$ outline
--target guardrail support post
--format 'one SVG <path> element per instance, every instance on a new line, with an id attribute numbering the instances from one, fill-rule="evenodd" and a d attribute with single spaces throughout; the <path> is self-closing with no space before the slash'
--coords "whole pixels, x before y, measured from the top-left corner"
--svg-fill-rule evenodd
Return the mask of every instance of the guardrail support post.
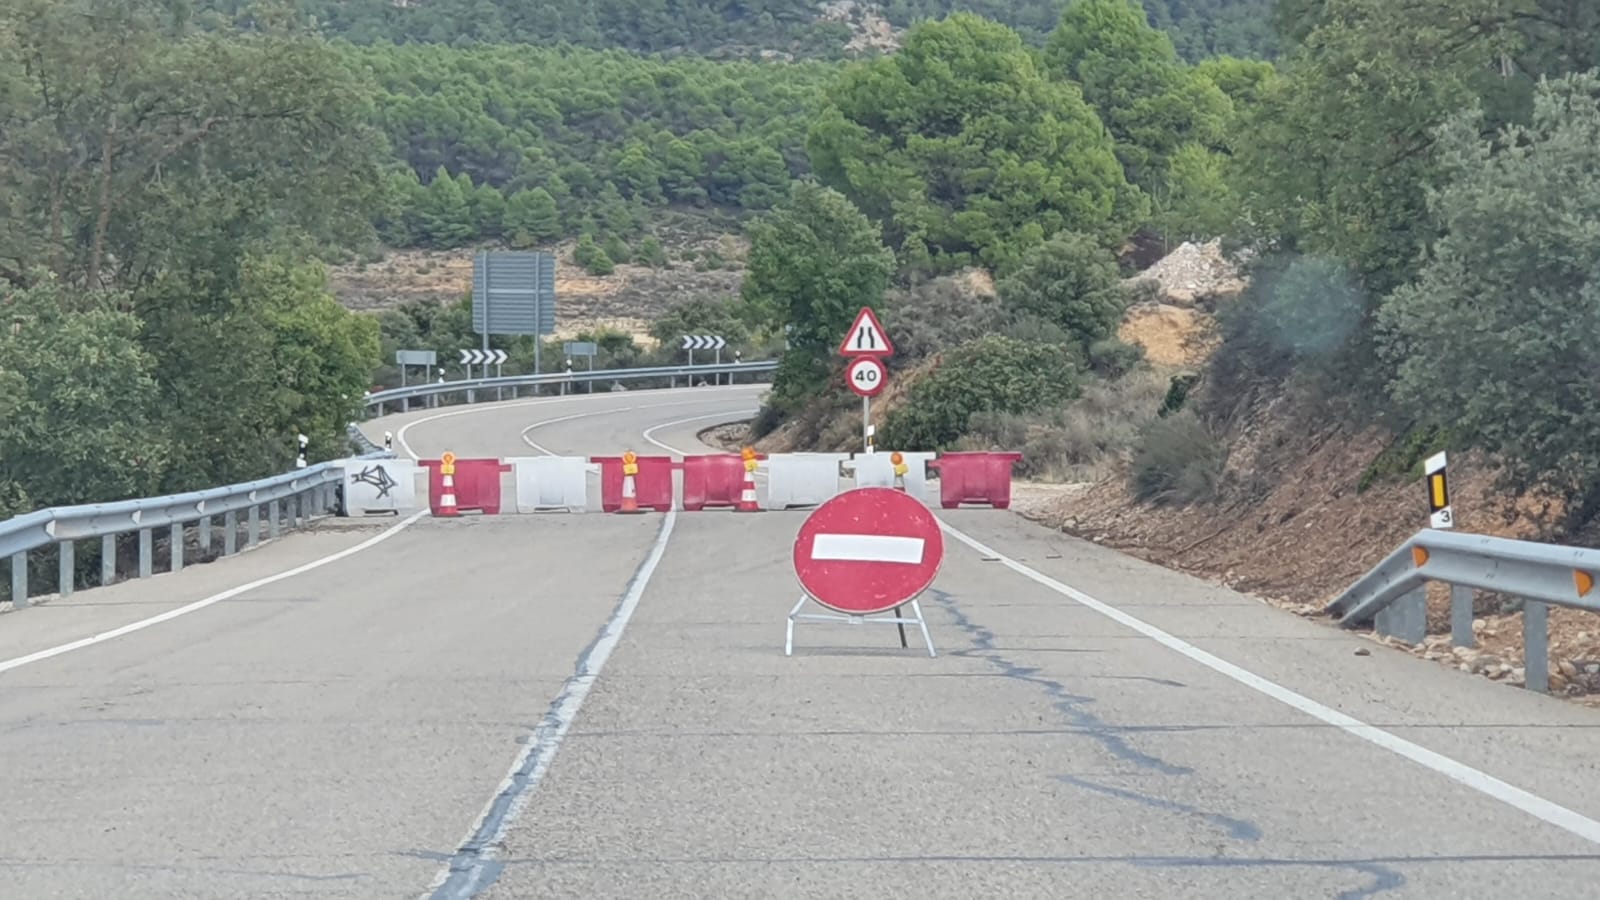
<path id="1" fill-rule="evenodd" d="M 170 527 L 169 545 L 170 571 L 176 573 L 182 570 L 185 552 L 185 532 L 184 523 L 173 523 Z"/>
<path id="2" fill-rule="evenodd" d="M 1468 586 L 1451 585 L 1451 625 L 1453 645 L 1459 647 L 1471 647 L 1475 645 L 1475 636 L 1472 629 L 1474 589 Z"/>
<path id="3" fill-rule="evenodd" d="M 1397 599 L 1374 616 L 1374 626 L 1379 634 L 1393 637 L 1413 645 L 1422 642 L 1426 631 L 1426 588 L 1419 588 Z"/>
<path id="4" fill-rule="evenodd" d="M 140 579 L 152 577 L 153 572 L 153 539 L 152 530 L 148 528 L 139 529 L 139 575 Z"/>
<path id="5" fill-rule="evenodd" d="M 1548 604 L 1524 598 L 1523 613 L 1523 635 L 1525 663 L 1525 687 L 1544 694 L 1549 692 L 1548 629 Z"/>
<path id="6" fill-rule="evenodd" d="M 259 543 L 260 535 L 260 508 L 258 504 L 249 507 L 247 517 L 247 524 L 248 530 L 246 538 L 246 547 L 254 547 Z"/>
<path id="7" fill-rule="evenodd" d="M 275 540 L 279 538 L 281 533 L 281 505 L 278 499 L 272 499 L 268 505 L 268 526 L 269 538 Z"/>
<path id="8" fill-rule="evenodd" d="M 75 586 L 75 541 L 67 540 L 58 544 L 59 554 L 58 574 L 59 578 L 58 592 L 61 597 L 67 597 L 72 593 Z"/>
<path id="9" fill-rule="evenodd" d="M 224 516 L 224 556 L 231 556 L 237 552 L 237 512 L 229 509 Z"/>
<path id="10" fill-rule="evenodd" d="M 199 520 L 198 527 L 198 546 L 202 554 L 209 553 L 212 539 L 213 517 L 209 515 L 205 515 Z"/>
<path id="11" fill-rule="evenodd" d="M 14 608 L 20 609 L 28 606 L 27 550 L 14 553 L 11 557 L 10 565 L 11 573 L 11 595 Z"/>
<path id="12" fill-rule="evenodd" d="M 302 524 L 300 513 L 302 494 L 293 494 L 286 498 L 287 510 L 287 523 L 290 530 L 297 529 Z"/>
<path id="13" fill-rule="evenodd" d="M 116 580 L 117 556 L 116 535 L 104 535 L 101 539 L 101 576 L 100 583 L 102 587 L 113 584 Z"/>

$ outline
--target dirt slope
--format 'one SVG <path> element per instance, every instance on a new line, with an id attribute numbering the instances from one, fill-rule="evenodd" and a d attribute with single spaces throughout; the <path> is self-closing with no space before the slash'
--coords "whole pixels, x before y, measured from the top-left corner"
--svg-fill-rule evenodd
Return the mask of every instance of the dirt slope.
<path id="1" fill-rule="evenodd" d="M 589 276 L 571 257 L 577 241 L 569 240 L 545 249 L 557 255 L 557 339 L 566 339 L 585 329 L 609 328 L 633 335 L 637 341 L 648 342 L 647 327 L 667 310 L 691 298 L 736 296 L 740 289 L 747 243 L 743 238 L 704 227 L 687 226 L 657 234 L 668 253 L 669 265 L 660 269 L 628 264 L 617 265 L 613 275 Z M 483 247 L 445 251 L 404 250 L 391 252 L 377 263 L 353 263 L 333 269 L 330 278 L 335 296 L 349 309 L 374 311 L 393 308 L 412 301 L 435 299 L 450 302 L 471 294 L 474 255 Z M 717 268 L 705 268 L 708 255 L 722 260 Z"/>

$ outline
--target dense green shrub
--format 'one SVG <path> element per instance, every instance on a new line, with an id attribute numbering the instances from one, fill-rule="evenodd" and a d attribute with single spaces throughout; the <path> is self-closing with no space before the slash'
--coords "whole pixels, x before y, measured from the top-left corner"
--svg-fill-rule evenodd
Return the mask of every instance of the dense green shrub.
<path id="1" fill-rule="evenodd" d="M 1078 395 L 1080 366 L 1070 347 L 1054 344 L 1029 343 L 998 335 L 992 335 L 963 343 L 945 354 L 938 368 L 912 385 L 907 400 L 886 418 L 881 445 L 910 450 L 944 449 L 966 433 L 972 414 L 987 411 L 1020 413 L 1063 402 Z"/>

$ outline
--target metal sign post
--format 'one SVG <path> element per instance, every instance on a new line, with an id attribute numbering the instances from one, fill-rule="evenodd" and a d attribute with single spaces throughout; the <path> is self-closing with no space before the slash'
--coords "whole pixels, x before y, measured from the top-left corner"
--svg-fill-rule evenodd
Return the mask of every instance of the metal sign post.
<path id="1" fill-rule="evenodd" d="M 874 429 L 870 420 L 871 398 L 881 392 L 887 384 L 888 373 L 882 359 L 893 355 L 894 350 L 880 321 L 870 307 L 862 307 L 839 348 L 839 354 L 852 359 L 846 370 L 846 385 L 863 400 L 862 424 L 864 453 L 874 453 Z"/>
<path id="2" fill-rule="evenodd" d="M 726 346 L 726 340 L 721 336 L 691 335 L 683 335 L 680 349 L 688 351 L 688 365 L 693 365 L 693 350 L 698 349 L 711 349 L 716 351 L 715 361 L 720 363 L 720 349 Z M 720 377 L 714 376 L 714 377 L 720 385 Z"/>
<path id="3" fill-rule="evenodd" d="M 487 366 L 492 363 L 497 367 L 497 375 L 500 374 L 500 368 L 508 357 L 506 351 L 497 349 L 493 350 L 487 349 L 463 349 L 459 351 L 461 364 L 465 367 L 467 380 L 472 380 L 472 366 L 476 364 L 482 367 L 480 375 L 487 378 Z M 497 400 L 502 398 L 501 389 L 497 385 L 496 390 Z M 469 391 L 469 403 L 472 402 L 473 392 Z"/>
<path id="4" fill-rule="evenodd" d="M 594 359 L 597 354 L 597 344 L 593 342 L 564 342 L 563 347 L 564 355 L 569 358 L 569 371 L 570 369 L 570 358 L 582 356 L 587 358 L 586 371 L 594 371 Z M 587 382 L 587 392 L 593 393 L 593 379 Z"/>
<path id="5" fill-rule="evenodd" d="M 542 335 L 554 334 L 557 299 L 555 292 L 555 257 L 547 253 L 517 252 L 479 252 L 474 261 L 472 314 L 474 331 L 483 336 L 482 350 L 487 351 L 489 335 L 532 335 L 534 339 L 534 372 L 543 372 L 541 359 Z"/>

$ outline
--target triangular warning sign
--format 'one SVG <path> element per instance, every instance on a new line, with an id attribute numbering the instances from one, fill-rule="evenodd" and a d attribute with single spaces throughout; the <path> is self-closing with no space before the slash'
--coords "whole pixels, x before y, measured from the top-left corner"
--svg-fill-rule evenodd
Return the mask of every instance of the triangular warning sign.
<path id="1" fill-rule="evenodd" d="M 885 330 L 870 307 L 863 307 L 858 314 L 840 347 L 839 354 L 846 356 L 893 356 L 894 350 Z"/>

